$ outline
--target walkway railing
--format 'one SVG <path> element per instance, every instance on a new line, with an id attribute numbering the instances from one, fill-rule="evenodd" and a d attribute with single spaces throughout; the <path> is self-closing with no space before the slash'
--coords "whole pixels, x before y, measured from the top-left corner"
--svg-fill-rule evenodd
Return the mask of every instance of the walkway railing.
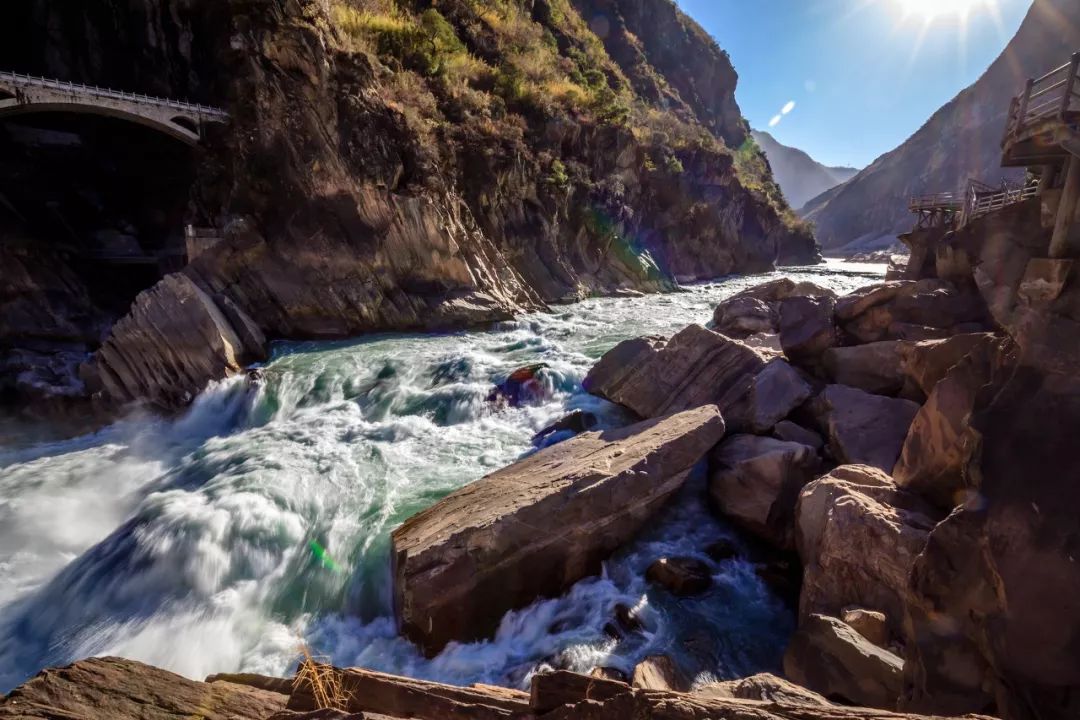
<path id="1" fill-rule="evenodd" d="M 1029 129 L 1047 120 L 1057 118 L 1064 120 L 1074 113 L 1080 113 L 1080 52 L 1076 52 L 1069 62 L 1039 78 L 1029 80 L 1023 93 L 1013 99 L 1010 108 L 1003 144 L 1022 135 Z"/>
<path id="2" fill-rule="evenodd" d="M 937 211 L 955 212 L 963 209 L 963 199 L 959 194 L 948 192 L 921 195 L 911 197 L 909 201 L 909 211 L 915 213 Z"/>
<path id="3" fill-rule="evenodd" d="M 973 191 L 969 197 L 961 225 L 965 225 L 969 222 L 1017 203 L 1036 197 L 1039 191 L 1040 183 L 1038 178 L 1023 184 L 1011 185 L 1004 183 L 1000 189 Z"/>
<path id="4" fill-rule="evenodd" d="M 21 87 L 46 88 L 79 95 L 111 99 L 168 108 L 215 120 L 227 120 L 229 116 L 227 112 L 219 108 L 198 104 L 115 90 L 65 81 L 8 72 L 0 72 L 0 83 L 4 82 Z"/>

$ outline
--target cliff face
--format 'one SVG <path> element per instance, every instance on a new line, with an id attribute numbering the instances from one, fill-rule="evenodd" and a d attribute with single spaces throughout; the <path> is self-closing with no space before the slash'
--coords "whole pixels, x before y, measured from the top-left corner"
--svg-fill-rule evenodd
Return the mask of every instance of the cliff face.
<path id="1" fill-rule="evenodd" d="M 661 291 L 685 281 L 817 260 L 815 243 L 784 202 L 759 151 L 746 141 L 746 127 L 733 97 L 737 76 L 723 51 L 669 0 L 476 2 L 465 0 L 407 3 L 388 0 L 129 0 L 100 0 L 88 8 L 68 9 L 37 1 L 20 10 L 32 32 L 8 48 L 16 69 L 227 106 L 233 121 L 196 150 L 197 177 L 183 222 L 220 227 L 226 240 L 183 270 L 227 320 L 226 303 L 250 319 L 270 338 L 338 337 L 376 330 L 453 327 L 502 319 L 520 311 L 622 289 Z M 195 359 L 199 346 L 174 347 L 137 321 L 116 326 L 96 364 L 107 388 L 121 400 L 144 398 L 169 406 L 199 390 L 207 378 L 193 368 L 232 364 Z M 172 294 L 166 287 L 144 306 L 164 308 Z M 170 360 L 142 363 L 148 351 Z M 165 310 L 170 323 L 186 315 Z"/>
<path id="2" fill-rule="evenodd" d="M 781 144 L 769 132 L 753 131 L 752 136 L 768 159 L 772 172 L 786 199 L 793 208 L 800 208 L 808 201 L 829 190 L 845 182 L 858 174 L 859 170 L 848 167 L 828 167 L 818 162 L 802 150 Z"/>
<path id="3" fill-rule="evenodd" d="M 1080 47 L 1080 5 L 1073 0 L 1036 0 L 1014 38 L 981 78 L 933 115 L 922 128 L 898 148 L 882 156 L 845 185 L 809 202 L 801 211 L 802 216 L 814 223 L 819 240 L 826 249 L 837 249 L 855 241 L 872 241 L 887 235 L 889 245 L 896 234 L 910 230 L 911 220 L 906 208 L 910 195 L 925 192 L 960 190 L 970 177 L 993 183 L 1011 172 L 1000 168 L 1000 143 L 1011 98 L 1020 92 L 1028 78 L 1037 77 L 1062 64 Z"/>

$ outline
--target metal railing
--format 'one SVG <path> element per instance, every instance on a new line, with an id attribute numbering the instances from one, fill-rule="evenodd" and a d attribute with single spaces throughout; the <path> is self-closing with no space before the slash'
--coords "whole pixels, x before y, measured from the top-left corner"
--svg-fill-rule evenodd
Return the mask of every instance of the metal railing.
<path id="1" fill-rule="evenodd" d="M 9 72 L 0 72 L 0 83 L 4 82 L 20 87 L 46 88 L 78 95 L 121 100 L 141 104 L 167 108 L 196 115 L 202 119 L 226 121 L 229 117 L 227 112 L 221 109 L 196 103 L 192 103 L 115 90 L 82 84 Z"/>
<path id="2" fill-rule="evenodd" d="M 950 192 L 943 192 L 939 193 L 919 195 L 911 197 L 909 201 L 909 211 L 915 213 L 933 211 L 960 211 L 963 207 L 963 199 L 960 195 Z"/>
<path id="3" fill-rule="evenodd" d="M 1047 120 L 1056 118 L 1064 120 L 1073 113 L 1080 113 L 1080 52 L 1076 52 L 1069 62 L 1041 77 L 1028 80 L 1023 92 L 1012 100 L 1010 107 L 1003 144 L 1014 138 L 1021 136 L 1030 128 Z"/>
<path id="4" fill-rule="evenodd" d="M 1039 193 L 1040 183 L 1039 179 L 1033 179 L 1025 183 L 1012 185 L 1003 182 L 999 189 L 979 190 L 973 189 L 969 197 L 961 225 L 965 225 L 969 222 L 1017 203 L 1036 197 Z"/>

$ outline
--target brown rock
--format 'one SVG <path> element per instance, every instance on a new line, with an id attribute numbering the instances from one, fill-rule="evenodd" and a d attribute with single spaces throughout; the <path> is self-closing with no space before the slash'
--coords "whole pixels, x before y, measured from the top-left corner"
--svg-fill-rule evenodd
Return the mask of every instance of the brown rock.
<path id="1" fill-rule="evenodd" d="M 94 363 L 106 392 L 114 401 L 121 403 L 146 400 L 167 409 L 182 408 L 212 380 L 222 379 L 241 370 L 245 364 L 264 358 L 264 338 L 256 325 L 233 304 L 227 304 L 228 314 L 238 321 L 236 326 L 210 296 L 184 274 L 172 274 L 138 296 L 128 315 L 114 326 L 110 336 L 95 355 Z"/>
<path id="2" fill-rule="evenodd" d="M 938 337 L 948 337 L 962 327 L 972 326 L 978 329 L 989 329 L 989 315 L 985 304 L 977 293 L 959 289 L 949 281 L 935 279 L 916 281 L 894 281 L 865 287 L 839 299 L 836 304 L 836 317 L 845 333 L 863 343 L 887 340 L 920 340 Z"/>
<path id="3" fill-rule="evenodd" d="M 842 615 L 842 620 L 871 643 L 882 648 L 889 648 L 889 637 L 888 622 L 884 613 L 855 607 L 844 608 Z"/>
<path id="4" fill-rule="evenodd" d="M 992 344 L 996 341 L 994 335 L 989 333 L 972 333 L 959 335 L 946 339 L 904 344 L 900 347 L 901 363 L 901 371 L 910 385 L 918 390 L 921 396 L 919 400 L 929 396 L 938 382 L 961 360 L 972 351 Z"/>
<path id="5" fill-rule="evenodd" d="M 784 672 L 789 679 L 831 699 L 852 704 L 892 710 L 896 707 L 903 688 L 903 662 L 900 658 L 868 641 L 852 628 L 836 618 L 813 614 L 803 620 L 791 641 L 784 657 Z"/>
<path id="6" fill-rule="evenodd" d="M 969 419 L 975 407 L 979 392 L 992 378 L 992 346 L 982 344 L 961 360 L 936 384 L 912 423 L 899 460 L 894 468 L 893 476 L 899 486 L 917 493 L 946 509 L 962 504 L 973 489 L 963 472 L 975 448 L 976 439 L 969 426 Z"/>
<path id="7" fill-rule="evenodd" d="M 604 680 L 629 684 L 629 679 L 624 672 L 616 668 L 598 666 L 593 668 L 589 674 L 590 677 Z"/>
<path id="8" fill-rule="evenodd" d="M 693 697 L 705 699 L 728 698 L 763 701 L 796 705 L 831 706 L 832 704 L 822 696 L 812 691 L 769 673 L 760 673 L 749 677 L 735 680 L 706 684 L 692 691 Z"/>
<path id="9" fill-rule="evenodd" d="M 684 692 L 689 689 L 690 683 L 672 659 L 665 655 L 656 655 L 647 657 L 635 667 L 631 682 L 632 688 L 648 690 L 667 690 L 679 692 Z"/>
<path id="10" fill-rule="evenodd" d="M 888 476 L 879 469 L 857 465 L 840 467 L 804 487 L 796 507 L 797 547 L 804 566 L 800 613 L 804 617 L 814 613 L 838 615 L 849 605 L 882 609 L 897 632 L 904 613 L 904 598 L 912 565 L 924 546 L 937 517 L 934 509 L 916 496 L 899 490 Z"/>
<path id="11" fill-rule="evenodd" d="M 833 319 L 833 309 L 835 299 L 827 297 L 789 297 L 780 303 L 780 340 L 785 354 L 790 361 L 800 366 L 812 369 L 817 367 L 824 352 L 838 344 L 837 334 Z"/>
<path id="12" fill-rule="evenodd" d="M 730 425 L 735 428 L 744 423 L 754 378 L 766 365 L 765 357 L 742 343 L 692 324 L 667 341 L 653 338 L 643 338 L 624 342 L 605 355 L 582 382 L 587 391 L 628 408 L 642 417 L 655 417 L 708 404 L 717 405 Z"/>
<path id="13" fill-rule="evenodd" d="M 673 594 L 679 596 L 688 596 L 700 594 L 706 592 L 712 585 L 712 575 L 707 564 L 695 558 L 683 557 L 663 558 L 654 561 L 648 568 L 646 574 L 647 581 L 651 583 L 661 585 Z"/>
<path id="14" fill-rule="evenodd" d="M 819 469 L 820 460 L 815 449 L 808 446 L 755 435 L 736 435 L 725 439 L 710 455 L 710 495 L 718 509 L 747 530 L 781 548 L 790 549 L 794 547 L 794 512 L 799 493 L 805 484 L 814 478 Z"/>
<path id="15" fill-rule="evenodd" d="M 704 551 L 714 562 L 722 562 L 737 557 L 739 554 L 738 546 L 730 539 L 724 538 L 711 543 L 705 547 Z"/>
<path id="16" fill-rule="evenodd" d="M 810 282 L 796 283 L 788 278 L 779 278 L 740 292 L 720 303 L 714 311 L 713 327 L 716 331 L 733 338 L 745 339 L 751 335 L 760 333 L 773 334 L 779 332 L 779 302 L 791 296 L 803 296 L 836 298 L 835 292 Z"/>
<path id="17" fill-rule="evenodd" d="M 316 696 L 328 691 L 336 709 L 351 713 L 363 713 L 365 717 L 386 716 L 393 718 L 417 718 L 423 720 L 509 720 L 522 717 L 530 710 L 529 694 L 518 690 L 478 684 L 468 688 L 386 674 L 357 668 L 341 669 L 323 665 L 317 665 L 322 690 L 315 691 L 309 675 L 298 675 L 295 689 L 288 701 L 288 710 L 303 712 L 319 709 Z"/>
<path id="18" fill-rule="evenodd" d="M 896 463 L 912 422 L 920 407 L 911 401 L 884 397 L 841 385 L 830 385 L 810 403 L 810 409 L 827 438 L 832 455 L 841 463 L 871 465 L 890 473 Z"/>
<path id="19" fill-rule="evenodd" d="M 745 424 L 749 431 L 757 433 L 765 433 L 771 431 L 774 426 L 813 395 L 813 388 L 794 368 L 781 358 L 771 360 L 757 375 L 751 386 L 745 417 Z"/>
<path id="20" fill-rule="evenodd" d="M 128 660 L 116 658 L 92 658 L 65 667 L 44 670 L 0 700 L 0 718 L 54 720 L 72 718 L 107 718 L 111 720 L 175 720 L 180 717 L 195 720 L 262 720 L 285 707 L 287 697 L 277 692 L 262 690 L 249 685 L 220 681 L 209 683 L 192 681 L 169 672 Z"/>
<path id="21" fill-rule="evenodd" d="M 834 383 L 860 389 L 873 394 L 886 395 L 896 395 L 904 388 L 905 376 L 901 369 L 903 349 L 909 343 L 891 340 L 847 347 L 830 348 L 823 354 L 823 364 L 829 379 Z"/>
<path id="22" fill-rule="evenodd" d="M 463 488 L 403 524 L 392 534 L 396 613 L 404 633 L 432 654 L 451 640 L 475 640 L 493 632 L 505 611 L 522 607 L 541 597 L 556 595 L 581 578 L 598 572 L 605 557 L 635 534 L 644 522 L 682 485 L 688 472 L 724 434 L 724 423 L 715 407 L 711 405 L 615 431 L 587 433 L 546 449 Z"/>

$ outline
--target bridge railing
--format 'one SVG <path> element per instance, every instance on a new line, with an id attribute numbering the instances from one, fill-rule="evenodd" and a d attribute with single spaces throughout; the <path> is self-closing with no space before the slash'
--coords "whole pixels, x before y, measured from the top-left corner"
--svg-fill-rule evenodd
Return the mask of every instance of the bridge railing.
<path id="1" fill-rule="evenodd" d="M 1069 62 L 1038 78 L 1028 80 L 1023 92 L 1012 100 L 1007 121 L 1004 142 L 1021 135 L 1030 128 L 1044 121 L 1055 118 L 1063 119 L 1074 113 L 1080 113 L 1080 52 L 1076 52 Z"/>
<path id="2" fill-rule="evenodd" d="M 977 189 L 973 182 L 961 225 L 965 225 L 969 222 L 1014 204 L 1022 202 L 1037 196 L 1040 188 L 1040 182 L 1037 178 L 1022 184 L 1014 184 L 1002 183 L 1001 188 Z"/>
<path id="3" fill-rule="evenodd" d="M 927 211 L 960 211 L 963 206 L 963 198 L 959 194 L 950 192 L 943 192 L 931 194 L 924 194 L 911 197 L 909 201 L 909 211 L 916 213 Z"/>
<path id="4" fill-rule="evenodd" d="M 77 94 L 91 95 L 97 97 L 116 99 L 186 111 L 204 117 L 225 121 L 230 115 L 222 109 L 195 103 L 191 103 L 150 96 L 143 94 L 132 93 L 65 81 L 10 72 L 0 72 L 0 81 L 6 81 L 15 85 L 50 89 Z"/>

